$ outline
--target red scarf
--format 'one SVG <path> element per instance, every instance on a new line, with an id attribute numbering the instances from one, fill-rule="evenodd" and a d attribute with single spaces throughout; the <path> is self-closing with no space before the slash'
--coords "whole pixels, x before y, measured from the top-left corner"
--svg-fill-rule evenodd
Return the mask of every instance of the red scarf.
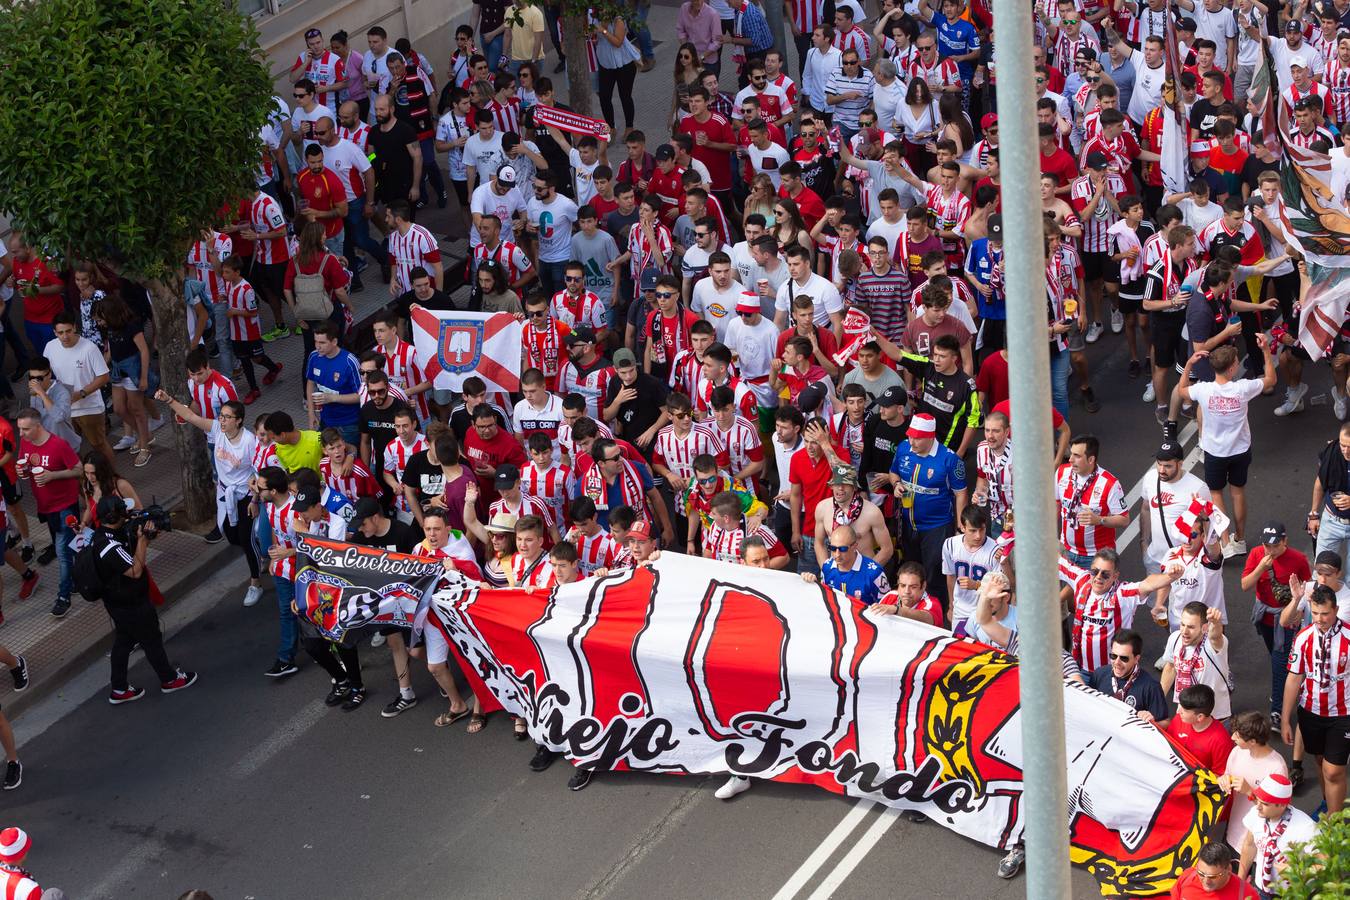
<path id="1" fill-rule="evenodd" d="M 632 508 L 639 519 L 647 518 L 646 502 L 641 477 L 631 463 L 627 459 L 620 457 L 622 468 L 618 480 L 623 504 Z M 598 510 L 608 510 L 606 485 L 601 470 L 601 462 L 597 459 L 587 471 L 583 481 L 583 493 L 594 501 Z"/>

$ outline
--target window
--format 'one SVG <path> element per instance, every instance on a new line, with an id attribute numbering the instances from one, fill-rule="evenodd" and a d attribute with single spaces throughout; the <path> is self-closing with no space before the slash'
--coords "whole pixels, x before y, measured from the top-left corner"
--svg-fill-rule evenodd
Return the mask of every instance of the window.
<path id="1" fill-rule="evenodd" d="M 236 0 L 236 5 L 240 13 L 247 16 L 253 16 L 268 12 L 268 0 Z"/>

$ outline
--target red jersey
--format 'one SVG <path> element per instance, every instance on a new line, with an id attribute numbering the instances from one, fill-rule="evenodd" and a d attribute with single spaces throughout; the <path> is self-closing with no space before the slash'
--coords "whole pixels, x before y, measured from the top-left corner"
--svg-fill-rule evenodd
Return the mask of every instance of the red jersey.
<path id="1" fill-rule="evenodd" d="M 380 495 L 380 487 L 367 467 L 360 459 L 353 459 L 349 471 L 345 474 L 340 474 L 334 471 L 331 460 L 325 456 L 320 462 L 320 474 L 325 484 L 332 490 L 343 495 L 354 504 L 360 497 Z"/>
<path id="2" fill-rule="evenodd" d="M 1234 873 L 1224 887 L 1216 891 L 1209 890 L 1207 884 L 1199 878 L 1195 867 L 1185 871 L 1174 884 L 1170 894 L 1170 900 L 1257 900 L 1258 894 L 1252 885 L 1239 879 Z"/>
<path id="3" fill-rule="evenodd" d="M 1088 509 L 1104 517 L 1119 515 L 1127 511 L 1123 488 L 1114 476 L 1099 467 L 1084 479 L 1077 476 L 1071 464 L 1065 463 L 1056 472 L 1055 490 L 1060 509 L 1060 532 L 1061 546 L 1074 555 L 1090 557 L 1100 550 L 1116 547 L 1116 531 L 1112 527 L 1083 525 L 1078 524 L 1078 512 Z"/>
<path id="4" fill-rule="evenodd" d="M 704 454 L 716 456 L 718 452 L 717 438 L 702 423 L 695 423 L 684 436 L 677 435 L 673 424 L 663 427 L 657 434 L 653 444 L 652 466 L 661 465 L 676 476 L 688 481 L 694 477 L 693 461 L 696 456 Z"/>
<path id="5" fill-rule="evenodd" d="M 574 529 L 567 534 L 566 539 L 576 545 L 580 570 L 586 576 L 593 575 L 598 568 L 612 568 L 619 560 L 622 549 L 609 532 L 601 530 L 592 535 L 583 534 L 578 529 Z"/>
<path id="6" fill-rule="evenodd" d="M 547 385 L 556 389 L 564 355 L 561 350 L 564 340 L 572 331 L 568 326 L 550 317 L 545 328 L 539 330 L 531 321 L 521 330 L 524 361 L 524 368 L 538 368 L 545 376 Z"/>
<path id="7" fill-rule="evenodd" d="M 741 549 L 746 536 L 744 518 L 739 527 L 732 529 L 724 529 L 715 523 L 702 529 L 702 552 L 705 557 L 717 559 L 726 562 L 739 563 Z M 748 536 L 760 538 L 764 543 L 771 559 L 787 556 L 788 552 L 771 529 L 766 524 L 762 524 Z"/>
<path id="8" fill-rule="evenodd" d="M 1148 595 L 1141 592 L 1137 583 L 1118 583 L 1105 594 L 1095 593 L 1090 571 L 1061 558 L 1059 565 L 1060 580 L 1069 583 L 1074 593 L 1072 648 L 1072 655 L 1084 672 L 1091 672 L 1109 662 L 1109 649 L 1113 637 L 1121 628 L 1130 628 L 1136 608 L 1147 599 Z"/>
<path id="9" fill-rule="evenodd" d="M 1272 587 L 1272 573 L 1279 584 L 1287 585 L 1292 574 L 1304 581 L 1310 581 L 1312 577 L 1307 557 L 1303 553 L 1292 548 L 1288 548 L 1273 560 L 1271 569 L 1262 573 L 1255 586 L 1255 597 L 1265 606 L 1263 620 L 1264 624 L 1272 624 L 1275 616 L 1283 606 L 1275 598 Z M 1248 575 L 1255 571 L 1266 555 L 1266 546 L 1258 545 L 1252 548 L 1246 559 L 1242 574 Z"/>
<path id="10" fill-rule="evenodd" d="M 278 236 L 254 242 L 257 261 L 264 264 L 276 264 L 288 261 L 291 255 L 285 231 L 286 221 L 280 204 L 268 194 L 259 191 L 249 205 L 248 223 L 251 230 L 259 234 L 281 230 L 283 232 Z"/>
<path id="11" fill-rule="evenodd" d="M 233 315 L 229 316 L 229 336 L 232 342 L 244 342 L 261 340 L 261 330 L 256 293 L 248 281 L 242 278 L 237 282 L 226 286 L 226 297 L 230 311 L 243 312 L 248 314 L 243 316 Z"/>
<path id="12" fill-rule="evenodd" d="M 1289 658 L 1289 673 L 1303 676 L 1298 701 L 1300 707 L 1319 716 L 1330 718 L 1350 715 L 1350 634 L 1341 622 L 1337 621 L 1325 634 L 1315 626 L 1309 626 L 1300 631 L 1293 641 Z"/>
<path id="13" fill-rule="evenodd" d="M 394 270 L 393 276 L 401 293 L 411 290 L 411 269 L 421 266 L 434 276 L 434 266 L 442 260 L 438 242 L 426 228 L 413 223 L 406 232 L 400 233 L 396 228 L 387 235 L 389 263 Z"/>
<path id="14" fill-rule="evenodd" d="M 732 145 L 736 143 L 735 133 L 729 121 L 719 113 L 709 112 L 707 121 L 700 123 L 692 116 L 685 117 L 678 125 L 677 132 L 688 134 L 695 140 L 690 154 L 706 166 L 711 180 L 712 191 L 730 190 L 732 151 L 715 149 L 699 143 L 698 134 L 704 134 L 709 143 L 721 143 Z"/>
<path id="15" fill-rule="evenodd" d="M 1234 746 L 1230 735 L 1223 725 L 1216 720 L 1212 720 L 1209 726 L 1202 731 L 1195 730 L 1195 726 L 1185 723 L 1179 714 L 1171 718 L 1165 732 L 1200 762 L 1202 767 L 1216 773 L 1224 773 L 1230 752 Z"/>
<path id="16" fill-rule="evenodd" d="M 699 318 L 690 310 L 679 310 L 675 316 L 666 316 L 658 310 L 652 310 L 648 315 L 644 330 L 655 363 L 663 365 L 668 362 L 673 362 L 681 352 L 690 348 L 689 330 Z"/>
<path id="17" fill-rule="evenodd" d="M 41 486 L 31 473 L 34 466 L 50 472 L 77 469 L 81 466 L 79 457 L 66 441 L 51 433 L 48 437 L 40 446 L 21 439 L 19 444 L 18 457 L 26 462 L 30 472 L 29 481 L 38 512 L 43 515 L 60 512 L 79 503 L 80 481 L 72 478 L 51 479 Z"/>
<path id="18" fill-rule="evenodd" d="M 561 529 L 568 519 L 567 512 L 568 503 L 576 496 L 576 490 L 570 467 L 559 464 L 555 464 L 544 470 L 540 469 L 531 461 L 521 469 L 521 489 L 522 493 L 541 502 L 547 511 L 549 524 Z"/>
<path id="19" fill-rule="evenodd" d="M 600 419 L 601 401 L 606 395 L 609 382 L 615 375 L 614 369 L 604 357 L 598 357 L 592 364 L 584 367 L 571 360 L 564 363 L 559 378 L 559 392 L 564 395 L 575 392 L 585 398 L 587 415 L 594 419 Z"/>
<path id="20" fill-rule="evenodd" d="M 416 358 L 416 352 L 412 344 L 396 338 L 394 349 L 386 350 L 382 345 L 377 348 L 386 360 L 385 371 L 392 386 L 401 390 L 405 397 L 409 396 L 409 390 L 428 381 L 424 372 Z M 426 399 L 429 392 L 425 391 L 415 396 L 419 416 L 423 419 L 428 418 L 430 413 Z"/>
<path id="21" fill-rule="evenodd" d="M 342 181 L 334 171 L 324 167 L 317 176 L 306 167 L 302 169 L 297 177 L 297 185 L 299 190 L 301 209 L 308 208 L 323 212 L 334 210 L 338 204 L 346 202 L 347 190 Z M 331 238 L 343 233 L 344 221 L 342 215 L 328 218 L 317 219 L 324 227 L 326 237 Z"/>
<path id="22" fill-rule="evenodd" d="M 819 220 L 825 213 L 824 203 L 816 193 L 804 185 L 798 195 L 792 196 L 785 186 L 779 188 L 778 195 L 783 198 L 790 199 L 796 203 L 799 211 L 808 230 L 814 227 Z"/>
<path id="23" fill-rule="evenodd" d="M 673 217 L 667 214 L 673 210 L 677 216 L 683 209 L 684 193 L 682 184 L 683 168 L 676 164 L 669 172 L 665 172 L 658 166 L 649 179 L 646 195 L 654 195 L 661 200 L 660 215 L 663 221 L 673 221 Z"/>
<path id="24" fill-rule="evenodd" d="M 188 387 L 195 408 L 202 417 L 208 419 L 216 419 L 224 402 L 238 400 L 238 394 L 232 381 L 220 372 L 212 370 L 204 384 L 200 384 L 189 378 Z"/>
<path id="25" fill-rule="evenodd" d="M 1091 215 L 1085 215 L 1084 211 L 1097 190 L 1090 175 L 1084 175 L 1071 182 L 1070 203 L 1082 222 L 1083 232 L 1081 247 L 1084 252 L 1105 253 L 1109 251 L 1108 229 L 1121 217 L 1104 198 L 1097 206 Z M 1107 191 L 1119 201 L 1128 191 L 1124 178 L 1115 173 L 1107 171 Z"/>
<path id="26" fill-rule="evenodd" d="M 64 286 L 64 282 L 47 265 L 44 261 L 34 256 L 25 261 L 13 261 L 12 270 L 16 288 L 21 287 L 24 282 L 33 282 L 39 287 Z M 25 297 L 24 308 L 24 318 L 27 322 L 50 324 L 54 318 L 64 307 L 64 301 L 60 292 Z"/>
<path id="27" fill-rule="evenodd" d="M 295 547 L 295 533 L 294 526 L 296 515 L 293 509 L 293 498 L 289 497 L 281 506 L 269 501 L 264 507 L 272 535 L 272 546 L 290 549 Z M 270 562 L 269 571 L 274 577 L 293 580 L 296 574 L 295 555 Z"/>
<path id="28" fill-rule="evenodd" d="M 753 419 L 737 414 L 730 430 L 722 431 L 715 420 L 710 419 L 704 423 L 716 442 L 719 465 L 735 477 L 748 466 L 755 462 L 765 460 L 765 455 L 761 439 Z M 755 486 L 753 478 L 743 478 L 747 486 L 753 493 Z"/>
<path id="29" fill-rule="evenodd" d="M 396 437 L 389 441 L 382 453 L 382 472 L 388 474 L 392 474 L 397 482 L 401 484 L 408 463 L 414 455 L 428 450 L 428 444 L 424 436 L 419 432 L 411 443 L 405 444 L 400 438 Z M 395 509 L 404 512 L 411 512 L 406 496 L 402 491 L 397 491 L 395 498 Z"/>
<path id="30" fill-rule="evenodd" d="M 911 609 L 929 613 L 933 620 L 935 627 L 944 628 L 944 619 L 941 604 L 926 591 Z M 898 592 L 892 590 L 881 598 L 877 605 L 899 606 Z"/>
<path id="31" fill-rule="evenodd" d="M 205 284 L 209 298 L 214 302 L 224 298 L 226 285 L 219 271 L 219 263 L 232 253 L 229 236 L 213 230 L 208 239 L 195 241 L 189 250 L 186 260 L 187 265 L 195 272 L 197 278 Z"/>

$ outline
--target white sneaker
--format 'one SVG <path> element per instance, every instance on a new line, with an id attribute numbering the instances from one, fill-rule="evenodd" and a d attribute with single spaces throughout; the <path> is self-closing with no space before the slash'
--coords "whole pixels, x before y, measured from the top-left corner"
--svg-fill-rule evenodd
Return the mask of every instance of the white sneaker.
<path id="1" fill-rule="evenodd" d="M 370 646 L 376 648 L 382 646 L 386 643 L 386 636 L 378 632 L 373 635 L 370 642 Z"/>
<path id="2" fill-rule="evenodd" d="M 136 445 L 136 437 L 131 435 L 125 435 L 113 445 L 113 451 L 124 451 Z"/>
<path id="3" fill-rule="evenodd" d="M 1124 318 L 1119 309 L 1113 309 L 1110 318 L 1110 325 L 1112 333 L 1122 333 L 1124 325 Z"/>
<path id="4" fill-rule="evenodd" d="M 751 785 L 751 780 L 747 777 L 737 776 L 733 776 L 714 792 L 716 798 L 722 800 L 728 800 L 750 789 Z"/>
<path id="5" fill-rule="evenodd" d="M 1222 549 L 1222 555 L 1224 559 L 1229 559 L 1246 555 L 1248 551 L 1245 541 L 1235 540 L 1230 540 Z"/>
<path id="6" fill-rule="evenodd" d="M 1333 412 L 1336 418 L 1340 421 L 1345 421 L 1347 417 L 1347 396 L 1338 392 L 1333 388 L 1332 390 L 1333 404 Z"/>
<path id="7" fill-rule="evenodd" d="M 1088 327 L 1085 340 L 1089 343 L 1094 343 L 1098 341 L 1104 331 L 1104 326 L 1099 322 L 1091 322 Z"/>
<path id="8" fill-rule="evenodd" d="M 256 605 L 259 601 L 263 592 L 261 586 L 250 586 L 247 590 L 243 603 L 244 607 L 251 607 Z"/>
<path id="9" fill-rule="evenodd" d="M 1156 398 L 1156 393 L 1152 381 L 1149 381 L 1142 396 L 1143 402 L 1150 403 L 1154 402 Z"/>
<path id="10" fill-rule="evenodd" d="M 1283 417 L 1305 410 L 1305 398 L 1309 388 L 1308 384 L 1304 383 L 1295 388 L 1286 389 L 1286 401 L 1274 410 L 1274 416 Z"/>

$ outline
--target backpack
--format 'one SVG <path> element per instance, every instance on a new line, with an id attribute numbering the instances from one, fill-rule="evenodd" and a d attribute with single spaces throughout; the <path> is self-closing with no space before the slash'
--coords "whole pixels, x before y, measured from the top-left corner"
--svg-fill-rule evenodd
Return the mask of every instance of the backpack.
<path id="1" fill-rule="evenodd" d="M 104 586 L 97 570 L 97 553 L 94 541 L 91 540 L 72 557 L 72 579 L 75 590 L 88 602 L 97 602 L 105 599 Z"/>
<path id="2" fill-rule="evenodd" d="M 326 252 L 314 274 L 302 274 L 297 263 L 293 285 L 293 293 L 295 298 L 294 313 L 298 320 L 317 321 L 328 319 L 333 310 L 332 302 L 324 283 L 323 273 L 327 262 L 332 256 Z"/>

